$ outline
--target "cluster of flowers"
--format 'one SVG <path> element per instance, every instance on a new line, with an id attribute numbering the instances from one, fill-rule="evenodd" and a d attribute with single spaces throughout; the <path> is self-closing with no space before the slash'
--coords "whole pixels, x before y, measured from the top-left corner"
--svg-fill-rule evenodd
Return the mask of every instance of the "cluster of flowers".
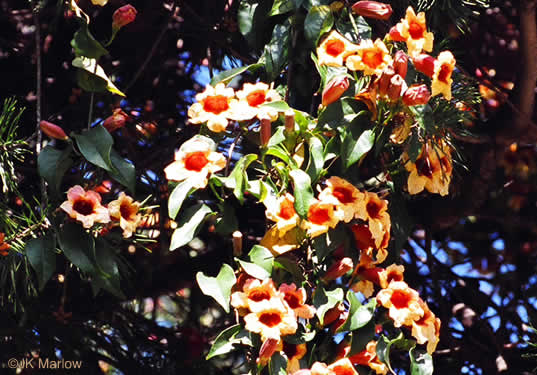
<path id="1" fill-rule="evenodd" d="M 431 96 L 442 94 L 446 100 L 451 100 L 452 75 L 456 62 L 451 52 L 443 51 L 435 58 L 423 52 L 432 52 L 434 35 L 427 31 L 425 16 L 423 12 L 416 14 L 410 6 L 406 12 L 406 17 L 391 29 L 384 40 L 395 42 L 406 42 L 407 52 L 398 49 L 392 57 L 385 43 L 379 39 L 375 40 L 362 40 L 359 45 L 354 44 L 334 30 L 323 40 L 317 49 L 318 61 L 320 65 L 345 66 L 352 71 L 362 71 L 364 75 L 374 76 L 369 86 L 356 95 L 356 99 L 363 101 L 368 107 L 374 119 L 377 115 L 377 104 L 378 100 L 401 103 L 408 107 L 427 104 Z M 447 195 L 452 172 L 451 149 L 444 141 L 438 140 L 434 144 L 428 140 L 415 164 L 410 161 L 407 152 L 403 154 L 402 160 L 410 174 L 408 182 L 408 190 L 410 194 L 417 194 L 425 189 L 432 193 Z M 392 12 L 390 5 L 371 1 L 359 1 L 353 7 L 354 11 L 364 16 L 388 20 Z M 349 87 L 348 76 L 337 76 L 327 83 L 323 91 L 323 105 L 327 105 L 338 100 Z M 393 116 L 393 123 L 401 122 L 394 130 L 391 139 L 396 144 L 402 144 L 409 135 L 413 119 L 408 111 L 403 110 L 397 116 Z M 430 92 L 426 84 L 414 84 L 408 87 L 405 80 L 410 59 L 415 69 L 432 79 Z"/>
<path id="2" fill-rule="evenodd" d="M 0 255 L 5 256 L 7 256 L 9 252 L 8 251 L 10 247 L 10 246 L 8 243 L 4 242 L 5 238 L 5 234 L 1 232 L 0 233 Z"/>
<path id="3" fill-rule="evenodd" d="M 254 84 L 249 83 L 245 83 L 242 89 L 236 92 L 233 88 L 227 87 L 221 82 L 214 87 L 207 85 L 205 91 L 196 95 L 196 102 L 189 108 L 188 113 L 190 123 L 197 124 L 207 123 L 208 128 L 214 132 L 224 132 L 230 121 L 246 121 L 256 118 L 260 120 L 266 119 L 274 122 L 278 116 L 278 111 L 271 108 L 262 106 L 263 104 L 281 100 L 280 95 L 265 83 L 259 82 Z"/>
<path id="4" fill-rule="evenodd" d="M 97 192 L 93 190 L 86 191 L 83 187 L 77 185 L 70 188 L 67 193 L 67 200 L 62 203 L 60 207 L 63 210 L 73 219 L 82 223 L 84 228 L 90 228 L 96 223 L 107 224 L 111 223 L 111 227 L 119 224 L 125 238 L 129 238 L 135 232 L 141 221 L 142 217 L 140 213 L 140 203 L 133 200 L 133 198 L 122 192 L 116 200 L 110 202 L 106 207 L 101 204 L 101 195 Z"/>

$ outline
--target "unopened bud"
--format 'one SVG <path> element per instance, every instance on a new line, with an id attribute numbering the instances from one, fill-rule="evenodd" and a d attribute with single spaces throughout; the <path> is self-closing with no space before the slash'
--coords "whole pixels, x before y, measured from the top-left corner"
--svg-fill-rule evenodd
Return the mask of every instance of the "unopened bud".
<path id="1" fill-rule="evenodd" d="M 241 232 L 239 231 L 234 231 L 232 235 L 233 253 L 233 255 L 238 257 L 242 254 L 243 236 Z"/>
<path id="2" fill-rule="evenodd" d="M 391 40 L 397 42 L 401 42 L 406 41 L 406 38 L 403 37 L 397 27 L 398 26 L 393 26 L 390 30 L 388 35 Z"/>
<path id="3" fill-rule="evenodd" d="M 116 130 L 124 126 L 129 117 L 121 108 L 116 108 L 111 116 L 104 120 L 103 127 L 111 133 Z"/>
<path id="4" fill-rule="evenodd" d="M 391 66 L 387 66 L 383 71 L 379 79 L 378 84 L 378 89 L 379 94 L 383 96 L 387 95 L 389 86 L 390 86 L 390 81 L 395 74 L 395 69 Z"/>
<path id="5" fill-rule="evenodd" d="M 323 321 L 323 325 L 325 326 L 329 325 L 338 319 L 339 319 L 340 315 L 344 313 L 345 311 L 345 307 L 340 302 L 338 305 L 330 309 L 325 313 Z"/>
<path id="6" fill-rule="evenodd" d="M 330 81 L 326 86 L 322 94 L 322 105 L 327 106 L 332 103 L 338 100 L 342 95 L 349 87 L 349 81 L 348 77 L 344 76 L 338 76 Z"/>
<path id="7" fill-rule="evenodd" d="M 375 1 L 358 1 L 352 6 L 352 10 L 356 13 L 364 17 L 382 20 L 388 20 L 393 12 L 391 5 Z"/>
<path id="8" fill-rule="evenodd" d="M 289 109 L 284 112 L 285 117 L 285 131 L 288 133 L 293 133 L 295 128 L 295 113 L 293 109 Z"/>
<path id="9" fill-rule="evenodd" d="M 262 118 L 260 122 L 260 142 L 262 147 L 268 146 L 267 145 L 271 136 L 271 123 L 270 119 L 266 118 Z"/>
<path id="10" fill-rule="evenodd" d="M 41 121 L 40 123 L 40 127 L 41 131 L 51 138 L 61 140 L 66 140 L 69 138 L 68 137 L 64 131 L 60 126 L 53 124 L 47 121 Z"/>
<path id="11" fill-rule="evenodd" d="M 257 360 L 258 363 L 261 364 L 265 365 L 270 359 L 275 352 L 278 346 L 279 340 L 271 338 L 268 338 L 268 339 L 264 341 L 261 347 L 259 352 L 259 356 Z"/>
<path id="12" fill-rule="evenodd" d="M 406 76 L 408 68 L 408 57 L 402 50 L 398 50 L 395 55 L 393 65 L 394 65 L 395 73 L 399 75 L 404 79 Z"/>
<path id="13" fill-rule="evenodd" d="M 387 94 L 390 99 L 394 101 L 399 99 L 401 95 L 403 87 L 405 83 L 404 79 L 399 75 L 397 74 L 391 78 L 390 83 Z"/>
<path id="14" fill-rule="evenodd" d="M 113 29 L 119 29 L 135 20 L 137 13 L 137 11 L 132 5 L 128 4 L 117 9 L 113 14 L 113 20 L 112 25 Z"/>
<path id="15" fill-rule="evenodd" d="M 433 57 L 427 54 L 421 54 L 416 57 L 413 60 L 414 65 L 416 69 L 417 70 L 426 75 L 431 78 L 434 74 L 434 70 L 435 64 L 436 59 Z"/>
<path id="16" fill-rule="evenodd" d="M 418 85 L 412 86 L 406 90 L 403 96 L 403 103 L 408 106 L 422 105 L 427 103 L 430 99 L 431 95 L 429 90 L 425 84 Z"/>
<path id="17" fill-rule="evenodd" d="M 328 281 L 334 280 L 344 275 L 348 272 L 353 269 L 353 262 L 351 258 L 345 257 L 334 263 L 327 271 L 323 277 L 323 280 L 327 282 Z"/>

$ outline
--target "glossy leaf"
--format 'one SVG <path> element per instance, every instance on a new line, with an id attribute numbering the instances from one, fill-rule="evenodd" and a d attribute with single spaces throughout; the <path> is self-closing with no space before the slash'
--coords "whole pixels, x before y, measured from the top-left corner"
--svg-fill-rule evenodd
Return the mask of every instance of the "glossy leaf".
<path id="1" fill-rule="evenodd" d="M 329 6 L 325 5 L 311 7 L 305 19 L 304 24 L 304 31 L 305 35 L 308 40 L 312 45 L 316 45 L 320 37 L 331 29 L 334 23 L 334 19 L 331 11 Z"/>
<path id="2" fill-rule="evenodd" d="M 268 370 L 269 375 L 286 375 L 288 374 L 286 369 L 287 365 L 287 359 L 284 357 L 278 352 L 274 354 L 271 356 L 268 366 L 269 372 Z"/>
<path id="3" fill-rule="evenodd" d="M 287 62 L 288 58 L 288 51 L 289 37 L 291 25 L 289 20 L 282 24 L 277 24 L 274 28 L 270 42 L 265 47 L 263 55 L 265 63 L 265 68 L 268 80 L 270 82 L 274 81 L 280 74 L 282 69 Z"/>
<path id="4" fill-rule="evenodd" d="M 371 299 L 366 305 L 362 305 L 356 296 L 354 292 L 348 290 L 347 295 L 347 300 L 350 304 L 350 306 L 347 320 L 338 328 L 337 332 L 353 331 L 364 326 L 370 322 L 373 317 L 374 312 L 376 305 L 376 299 Z"/>
<path id="5" fill-rule="evenodd" d="M 56 243 L 55 238 L 48 234 L 47 236 L 30 239 L 26 244 L 25 249 L 25 253 L 32 267 L 36 273 L 39 286 L 39 289 L 42 290 L 56 269 L 56 255 L 55 251 Z"/>
<path id="6" fill-rule="evenodd" d="M 432 375 L 434 369 L 432 356 L 425 351 L 421 349 L 415 347 L 410 349 L 409 353 L 411 362 L 410 371 L 411 369 L 411 375 Z"/>
<path id="7" fill-rule="evenodd" d="M 219 83 L 223 83 L 227 84 L 236 77 L 242 74 L 247 71 L 253 72 L 263 65 L 259 63 L 255 63 L 257 64 L 253 64 L 235 68 L 221 72 L 213 77 L 210 83 L 213 87 L 214 86 Z"/>
<path id="8" fill-rule="evenodd" d="M 80 29 L 76 31 L 71 41 L 71 45 L 73 48 L 76 56 L 83 56 L 88 58 L 97 59 L 104 55 L 108 54 L 108 52 L 93 36 L 89 30 L 87 23 L 81 23 Z"/>
<path id="9" fill-rule="evenodd" d="M 371 319 L 366 325 L 358 329 L 352 331 L 352 335 L 351 348 L 349 356 L 356 354 L 366 349 L 367 344 L 375 338 L 375 331 L 376 325 L 374 319 Z"/>
<path id="10" fill-rule="evenodd" d="M 233 269 L 228 264 L 224 264 L 216 277 L 205 276 L 201 271 L 196 274 L 196 280 L 201 290 L 204 294 L 212 297 L 222 306 L 227 313 L 229 313 L 229 302 L 231 293 L 231 289 L 236 282 L 236 280 Z"/>
<path id="11" fill-rule="evenodd" d="M 402 332 L 397 337 L 391 340 L 386 337 L 387 336 L 382 335 L 377 342 L 377 347 L 376 352 L 378 357 L 380 361 L 386 364 L 391 372 L 395 374 L 392 368 L 390 360 L 390 356 L 392 348 L 396 348 L 404 350 L 408 350 L 415 346 L 415 341 L 406 339 L 405 338 Z"/>
<path id="12" fill-rule="evenodd" d="M 228 328 L 223 331 L 217 336 L 210 349 L 206 357 L 206 361 L 213 357 L 221 355 L 226 354 L 233 350 L 234 348 L 232 340 L 241 330 L 241 326 L 237 324 Z"/>
<path id="13" fill-rule="evenodd" d="M 191 190 L 192 188 L 192 179 L 185 179 L 185 180 L 176 185 L 169 197 L 168 202 L 168 209 L 169 217 L 174 221 L 185 199 Z"/>
<path id="14" fill-rule="evenodd" d="M 72 222 L 68 222 L 61 229 L 58 234 L 58 240 L 60 248 L 69 261 L 86 273 L 93 274 L 96 272 L 95 263 L 95 245 L 93 237 L 88 233 L 83 228 L 80 224 Z"/>
<path id="15" fill-rule="evenodd" d="M 109 173 L 112 178 L 124 186 L 133 194 L 135 193 L 136 179 L 136 175 L 135 166 L 127 160 L 122 158 L 115 150 L 111 149 L 110 156 L 111 163 L 114 169 Z"/>
<path id="16" fill-rule="evenodd" d="M 79 149 L 83 156 L 91 163 L 110 172 L 115 172 L 110 156 L 113 143 L 113 139 L 109 132 L 101 125 L 97 125 L 89 130 L 74 136 Z"/>
<path id="17" fill-rule="evenodd" d="M 125 94 L 118 89 L 106 74 L 101 66 L 97 64 L 96 59 L 84 57 L 80 56 L 75 58 L 71 64 L 75 67 L 81 69 L 87 73 L 95 80 L 104 82 L 104 88 L 112 93 L 125 97 Z M 81 87 L 89 91 L 100 91 L 102 90 L 99 85 L 94 82 L 87 82 L 87 87 Z M 88 75 L 85 75 L 86 79 L 88 79 Z"/>
<path id="18" fill-rule="evenodd" d="M 40 153 L 37 160 L 39 175 L 44 178 L 48 185 L 52 194 L 58 196 L 63 176 L 72 164 L 71 154 L 72 148 L 70 147 L 63 150 L 58 150 L 49 145 L 44 148 Z"/>
<path id="19" fill-rule="evenodd" d="M 95 244 L 95 255 L 97 268 L 99 272 L 95 273 L 92 282 L 96 284 L 99 287 L 109 292 L 119 298 L 126 298 L 120 288 L 120 275 L 115 253 L 106 240 L 97 237 Z"/>
<path id="20" fill-rule="evenodd" d="M 279 126 L 271 137 L 267 145 L 268 148 L 272 147 L 279 144 L 284 141 L 286 137 L 284 133 L 285 128 L 283 126 Z"/>
<path id="21" fill-rule="evenodd" d="M 217 220 L 215 226 L 215 232 L 224 235 L 228 235 L 239 229 L 238 228 L 238 220 L 236 214 L 235 209 L 231 203 L 227 201 L 225 201 L 222 206 L 221 211 L 220 209 L 221 215 Z"/>
<path id="22" fill-rule="evenodd" d="M 366 130 L 360 133 L 359 133 L 358 129 L 351 129 L 346 135 L 343 143 L 342 150 L 342 156 L 344 163 L 345 168 L 348 168 L 352 165 L 357 162 L 369 152 L 373 148 L 375 139 L 374 135 L 373 130 Z"/>
<path id="23" fill-rule="evenodd" d="M 236 198 L 242 203 L 244 200 L 244 192 L 248 185 L 248 180 L 246 171 L 248 167 L 253 161 L 257 160 L 257 154 L 249 154 L 242 157 L 236 164 L 228 179 L 234 182 L 232 184 L 234 188 L 233 192 Z"/>
<path id="24" fill-rule="evenodd" d="M 324 166 L 324 154 L 323 145 L 320 139 L 316 137 L 311 137 L 308 141 L 309 145 L 309 161 L 307 169 L 306 169 L 309 176 L 313 183 L 317 181 Z"/>
<path id="25" fill-rule="evenodd" d="M 251 261 L 255 264 L 262 268 L 270 275 L 272 274 L 272 270 L 274 263 L 274 257 L 270 251 L 264 247 L 259 245 L 254 245 L 250 252 L 248 254 Z"/>
<path id="26" fill-rule="evenodd" d="M 293 1 L 285 0 L 275 0 L 273 4 L 272 8 L 269 14 L 269 16 L 276 16 L 274 15 L 284 14 L 292 11 L 295 10 L 295 4 Z"/>
<path id="27" fill-rule="evenodd" d="M 311 184 L 311 179 L 307 173 L 299 169 L 294 169 L 288 173 L 293 181 L 293 188 L 295 201 L 294 205 L 295 209 L 299 216 L 303 218 L 307 218 L 308 209 L 314 199 L 313 191 Z"/>
<path id="28" fill-rule="evenodd" d="M 240 265 L 244 272 L 253 277 L 262 280 L 264 280 L 270 277 L 270 273 L 268 273 L 265 269 L 261 267 L 256 264 L 238 259 L 236 259 L 237 261 Z"/>
<path id="29" fill-rule="evenodd" d="M 191 207 L 184 212 L 182 220 L 179 221 L 178 226 L 174 231 L 171 238 L 170 251 L 174 250 L 189 243 L 195 236 L 199 227 L 204 220 L 206 216 L 213 212 L 210 208 L 204 204 L 198 204 L 192 207 Z"/>

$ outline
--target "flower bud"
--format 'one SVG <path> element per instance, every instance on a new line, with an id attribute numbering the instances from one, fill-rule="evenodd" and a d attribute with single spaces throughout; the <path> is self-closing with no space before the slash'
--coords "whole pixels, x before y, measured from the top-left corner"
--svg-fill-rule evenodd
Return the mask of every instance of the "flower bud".
<path id="1" fill-rule="evenodd" d="M 326 106 L 338 100 L 342 95 L 349 87 L 349 81 L 348 77 L 344 76 L 338 76 L 330 81 L 326 86 L 322 94 L 322 105 Z"/>
<path id="2" fill-rule="evenodd" d="M 329 325 L 338 319 L 339 319 L 340 315 L 344 313 L 345 311 L 345 307 L 340 302 L 338 305 L 326 311 L 323 321 L 323 326 L 325 326 Z"/>
<path id="3" fill-rule="evenodd" d="M 413 60 L 414 65 L 416 69 L 417 70 L 426 75 L 431 78 L 434 74 L 434 70 L 435 64 L 436 59 L 431 56 L 427 54 L 421 54 L 416 57 Z"/>
<path id="4" fill-rule="evenodd" d="M 397 26 L 393 26 L 390 30 L 388 35 L 391 40 L 397 42 L 401 42 L 406 41 L 406 38 L 403 37 L 400 32 Z"/>
<path id="5" fill-rule="evenodd" d="M 103 124 L 104 127 L 111 133 L 116 130 L 124 126 L 129 117 L 121 108 L 116 108 L 111 116 L 106 119 L 105 120 Z"/>
<path id="6" fill-rule="evenodd" d="M 242 255 L 243 236 L 241 232 L 239 231 L 234 231 L 232 234 L 233 254 L 238 257 L 238 256 Z"/>
<path id="7" fill-rule="evenodd" d="M 359 15 L 370 18 L 382 20 L 388 20 L 393 12 L 391 5 L 375 1 L 358 1 L 352 6 L 352 10 Z"/>
<path id="8" fill-rule="evenodd" d="M 271 136 L 271 123 L 270 119 L 266 118 L 262 118 L 260 122 L 261 122 L 260 127 L 260 142 L 262 147 L 268 146 L 267 145 Z"/>
<path id="9" fill-rule="evenodd" d="M 289 109 L 284 112 L 285 118 L 285 131 L 288 133 L 293 133 L 295 129 L 295 113 L 293 109 Z"/>
<path id="10" fill-rule="evenodd" d="M 334 280 L 344 275 L 349 271 L 353 269 L 353 262 L 351 258 L 345 257 L 334 263 L 327 271 L 323 277 L 323 280 L 327 282 L 328 281 Z"/>
<path id="11" fill-rule="evenodd" d="M 427 103 L 430 99 L 431 95 L 429 90 L 425 84 L 418 85 L 412 86 L 406 90 L 403 96 L 403 103 L 408 106 L 422 105 Z"/>
<path id="12" fill-rule="evenodd" d="M 113 29 L 119 29 L 135 20 L 137 13 L 137 11 L 132 5 L 128 4 L 117 9 L 113 14 L 113 20 L 112 25 Z"/>
<path id="13" fill-rule="evenodd" d="M 391 78 L 389 87 L 388 88 L 387 95 L 390 99 L 394 101 L 398 99 L 401 95 L 402 90 L 405 83 L 403 79 L 400 75 L 396 74 Z"/>
<path id="14" fill-rule="evenodd" d="M 394 58 L 394 62 L 393 62 L 395 73 L 399 75 L 404 79 L 406 76 L 408 68 L 408 57 L 402 50 L 398 50 L 395 55 Z"/>
<path id="15" fill-rule="evenodd" d="M 41 131 L 51 138 L 61 140 L 66 140 L 69 138 L 61 127 L 51 123 L 47 121 L 41 121 L 40 123 L 40 127 Z"/>
<path id="16" fill-rule="evenodd" d="M 387 95 L 388 89 L 390 85 L 390 81 L 395 74 L 395 69 L 391 66 L 387 66 L 383 71 L 379 79 L 378 86 L 378 93 L 383 96 Z"/>
<path id="17" fill-rule="evenodd" d="M 279 342 L 279 340 L 271 338 L 268 338 L 268 339 L 264 341 L 260 349 L 259 354 L 257 361 L 260 364 L 266 365 L 276 350 Z"/>

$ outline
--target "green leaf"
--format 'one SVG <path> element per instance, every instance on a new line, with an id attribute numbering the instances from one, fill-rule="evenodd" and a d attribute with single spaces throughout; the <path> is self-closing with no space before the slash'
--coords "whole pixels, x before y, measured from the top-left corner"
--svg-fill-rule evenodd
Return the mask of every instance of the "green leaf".
<path id="1" fill-rule="evenodd" d="M 285 140 L 286 138 L 285 133 L 284 135 L 285 127 L 283 126 L 279 126 L 276 130 L 276 131 L 272 136 L 269 141 L 267 145 L 268 148 L 272 147 L 279 144 Z"/>
<path id="2" fill-rule="evenodd" d="M 296 333 L 292 335 L 286 335 L 283 341 L 293 344 L 297 345 L 309 342 L 314 339 L 316 335 L 316 331 L 306 332 L 303 325 L 299 323 Z"/>
<path id="3" fill-rule="evenodd" d="M 350 351 L 349 356 L 356 354 L 366 349 L 366 345 L 375 338 L 375 326 L 376 326 L 375 322 L 372 318 L 366 325 L 360 328 L 353 331 L 352 332 L 351 350 Z"/>
<path id="4" fill-rule="evenodd" d="M 278 111 L 279 112 L 284 112 L 289 109 L 290 109 L 289 105 L 284 101 L 275 101 L 273 102 L 268 102 L 261 105 L 261 107 L 266 107 L 274 109 Z"/>
<path id="5" fill-rule="evenodd" d="M 98 59 L 102 56 L 108 54 L 108 52 L 93 36 L 90 32 L 86 23 L 81 23 L 80 30 L 76 31 L 71 41 L 71 45 L 73 48 L 76 56 L 83 56 L 87 58 Z"/>
<path id="6" fill-rule="evenodd" d="M 327 126 L 331 128 L 348 128 L 354 119 L 361 114 L 367 115 L 370 112 L 363 111 L 365 105 L 353 98 L 345 97 L 329 105 L 319 114 L 318 123 L 318 127 Z"/>
<path id="7" fill-rule="evenodd" d="M 410 139 L 408 145 L 408 155 L 410 160 L 414 163 L 415 163 L 421 152 L 423 144 L 422 143 L 419 136 L 416 132 L 413 131 L 410 137 Z"/>
<path id="8" fill-rule="evenodd" d="M 249 154 L 244 156 L 236 163 L 234 168 L 228 178 L 234 182 L 234 190 L 233 192 L 237 199 L 242 203 L 244 202 L 244 192 L 248 185 L 248 180 L 246 171 L 248 167 L 253 161 L 257 160 L 257 154 Z"/>
<path id="9" fill-rule="evenodd" d="M 272 3 L 271 1 L 257 0 L 244 0 L 240 2 L 237 16 L 239 29 L 241 33 L 248 42 L 249 45 L 257 49 L 264 45 L 265 39 L 258 36 L 263 35 L 268 34 L 267 26 L 268 12 L 270 11 Z"/>
<path id="10" fill-rule="evenodd" d="M 83 156 L 91 163 L 110 172 L 115 172 L 110 156 L 113 143 L 113 139 L 109 132 L 101 125 L 97 125 L 89 130 L 74 136 L 79 149 Z"/>
<path id="11" fill-rule="evenodd" d="M 371 299 L 366 305 L 362 305 L 356 296 L 354 292 L 348 290 L 347 295 L 347 300 L 350 304 L 350 306 L 347 320 L 338 328 L 337 332 L 353 331 L 359 328 L 363 327 L 370 322 L 373 317 L 374 312 L 376 305 L 376 299 Z"/>
<path id="12" fill-rule="evenodd" d="M 311 181 L 309 175 L 305 172 L 299 169 L 295 169 L 291 171 L 290 170 L 289 174 L 293 181 L 294 194 L 295 200 L 294 207 L 298 214 L 303 218 L 307 218 L 308 209 L 314 199 L 313 191 L 311 185 Z"/>
<path id="13" fill-rule="evenodd" d="M 196 275 L 197 282 L 202 292 L 207 295 L 215 299 L 224 309 L 229 314 L 229 301 L 231 293 L 231 289 L 236 282 L 236 280 L 233 269 L 228 264 L 223 264 L 217 276 L 213 277 L 205 276 L 202 272 L 198 272 Z"/>
<path id="14" fill-rule="evenodd" d="M 405 350 L 408 350 L 415 346 L 415 341 L 406 339 L 405 338 L 402 332 L 395 339 L 389 340 L 386 336 L 382 335 L 377 342 L 377 347 L 376 352 L 378 357 L 380 361 L 386 364 L 391 372 L 395 374 L 391 366 L 390 359 L 390 354 L 392 347 Z"/>
<path id="15" fill-rule="evenodd" d="M 217 336 L 210 349 L 206 357 L 206 361 L 213 357 L 221 355 L 226 354 L 233 350 L 234 348 L 232 340 L 241 330 L 241 326 L 237 324 L 228 328 L 223 331 Z"/>
<path id="16" fill-rule="evenodd" d="M 270 273 L 268 273 L 265 269 L 261 267 L 256 264 L 241 260 L 236 258 L 236 260 L 240 265 L 244 272 L 251 276 L 261 280 L 264 280 L 270 277 Z"/>
<path id="17" fill-rule="evenodd" d="M 308 141 L 309 145 L 309 159 L 308 166 L 306 170 L 312 181 L 315 183 L 319 177 L 320 174 L 323 169 L 325 160 L 324 159 L 323 145 L 320 139 L 312 136 Z"/>
<path id="18" fill-rule="evenodd" d="M 355 43 L 361 40 L 371 39 L 371 28 L 366 21 L 363 16 L 357 16 L 351 13 L 351 16 L 354 18 L 358 33 L 357 35 L 352 25 L 349 21 L 349 14 L 347 9 L 344 9 L 340 14 L 340 16 L 335 23 L 336 30 L 342 35 L 350 41 Z"/>
<path id="19" fill-rule="evenodd" d="M 303 282 L 305 279 L 303 270 L 299 266 L 296 261 L 290 259 L 284 256 L 275 258 L 274 263 L 274 267 L 278 268 L 283 269 L 291 274 L 296 282 L 299 283 Z"/>
<path id="20" fill-rule="evenodd" d="M 428 132 L 434 132 L 435 126 L 435 122 L 433 112 L 431 107 L 428 103 L 424 105 L 420 105 L 414 106 L 409 107 L 413 114 L 414 114 L 415 118 L 420 126 L 420 128 Z"/>
<path id="21" fill-rule="evenodd" d="M 224 235 L 228 235 L 239 229 L 238 228 L 238 220 L 235 211 L 235 209 L 231 203 L 227 201 L 225 201 L 221 210 L 222 214 L 216 221 L 215 229 L 216 233 Z"/>
<path id="22" fill-rule="evenodd" d="M 275 0 L 271 10 L 269 14 L 269 16 L 273 16 L 281 14 L 284 14 L 292 11 L 295 10 L 295 4 L 293 1 L 285 0 Z"/>
<path id="23" fill-rule="evenodd" d="M 254 245 L 248 255 L 251 261 L 255 264 L 262 268 L 270 275 L 272 274 L 272 270 L 274 263 L 274 257 L 270 251 L 264 247 L 259 245 Z"/>
<path id="24" fill-rule="evenodd" d="M 292 163 L 292 160 L 290 156 L 287 151 L 282 147 L 280 145 L 276 145 L 271 147 L 266 150 L 265 155 L 271 155 L 276 157 L 288 164 Z"/>
<path id="25" fill-rule="evenodd" d="M 410 371 L 411 369 L 411 375 L 432 375 L 434 369 L 432 356 L 422 349 L 418 349 L 415 347 L 409 350 L 409 352 L 411 363 Z"/>
<path id="26" fill-rule="evenodd" d="M 332 27 L 334 23 L 334 19 L 331 11 L 329 6 L 325 5 L 311 7 L 305 19 L 304 24 L 304 32 L 306 37 L 311 44 L 311 45 L 316 46 L 319 39 L 323 34 L 329 31 Z"/>
<path id="27" fill-rule="evenodd" d="M 223 83 L 227 84 L 234 78 L 238 76 L 247 71 L 253 72 L 262 66 L 261 62 L 255 64 L 253 64 L 235 68 L 229 70 L 223 71 L 213 77 L 210 83 L 213 87 L 214 86 L 219 83 Z"/>
<path id="28" fill-rule="evenodd" d="M 269 371 L 269 375 L 287 375 L 287 369 L 286 371 L 287 363 L 287 359 L 284 357 L 278 352 L 278 353 L 273 354 L 271 358 L 270 359 L 268 366 Z"/>
<path id="29" fill-rule="evenodd" d="M 72 164 L 72 160 L 70 157 L 72 149 L 71 146 L 63 150 L 58 150 L 49 145 L 44 148 L 40 153 L 37 160 L 39 175 L 44 178 L 49 186 L 51 193 L 55 196 L 59 196 L 59 190 L 61 185 L 62 177 Z"/>
<path id="30" fill-rule="evenodd" d="M 213 212 L 210 208 L 204 204 L 198 204 L 191 207 L 185 211 L 182 220 L 179 221 L 178 226 L 174 231 L 171 238 L 170 251 L 174 250 L 189 243 L 194 237 L 199 227 L 204 220 L 206 216 Z"/>
<path id="31" fill-rule="evenodd" d="M 115 253 L 108 242 L 102 238 L 97 238 L 95 244 L 95 254 L 96 264 L 99 272 L 94 274 L 92 281 L 92 285 L 94 283 L 99 287 L 122 299 L 125 297 L 120 287 L 120 276 Z"/>
<path id="32" fill-rule="evenodd" d="M 61 229 L 58 234 L 58 240 L 60 248 L 69 261 L 84 272 L 91 274 L 96 273 L 95 262 L 95 245 L 93 237 L 84 230 L 81 225 L 73 222 L 68 222 Z"/>
<path id="33" fill-rule="evenodd" d="M 39 286 L 39 289 L 42 290 L 56 269 L 56 255 L 55 251 L 56 243 L 54 236 L 47 235 L 43 237 L 30 239 L 26 244 L 25 249 L 25 253 L 32 267 L 36 273 Z"/>
<path id="34" fill-rule="evenodd" d="M 289 19 L 283 24 L 279 24 L 274 27 L 271 40 L 265 47 L 263 56 L 265 63 L 265 68 L 267 75 L 267 81 L 272 82 L 279 76 L 283 67 L 287 63 L 288 57 L 288 44 L 291 25 Z"/>
<path id="35" fill-rule="evenodd" d="M 178 184 L 173 190 L 169 197 L 168 202 L 168 211 L 170 219 L 175 220 L 176 217 L 187 195 L 188 195 L 192 188 L 193 183 L 192 179 L 186 179 Z"/>
<path id="36" fill-rule="evenodd" d="M 313 298 L 313 304 L 316 309 L 316 313 L 322 326 L 324 323 L 324 316 L 328 310 L 334 307 L 339 303 L 343 301 L 344 293 L 341 287 L 331 291 L 327 291 L 320 285 L 315 291 Z"/>
<path id="37" fill-rule="evenodd" d="M 105 89 L 115 94 L 125 97 L 125 94 L 118 89 L 106 74 L 101 66 L 97 64 L 97 60 L 95 59 L 81 56 L 75 58 L 72 63 L 73 66 L 80 69 L 87 74 L 78 75 L 78 82 L 81 87 L 87 91 L 94 92 L 99 92 Z"/>
<path id="38" fill-rule="evenodd" d="M 136 175 L 135 166 L 131 163 L 121 157 L 115 150 L 111 149 L 110 156 L 111 163 L 113 167 L 113 171 L 109 172 L 110 176 L 115 180 L 124 186 L 133 194 L 135 193 L 136 179 Z"/>
<path id="39" fill-rule="evenodd" d="M 352 127 L 345 137 L 342 147 L 342 156 L 345 168 L 348 168 L 352 165 L 357 162 L 369 152 L 373 148 L 375 139 L 373 130 L 366 130 L 362 132 Z"/>

